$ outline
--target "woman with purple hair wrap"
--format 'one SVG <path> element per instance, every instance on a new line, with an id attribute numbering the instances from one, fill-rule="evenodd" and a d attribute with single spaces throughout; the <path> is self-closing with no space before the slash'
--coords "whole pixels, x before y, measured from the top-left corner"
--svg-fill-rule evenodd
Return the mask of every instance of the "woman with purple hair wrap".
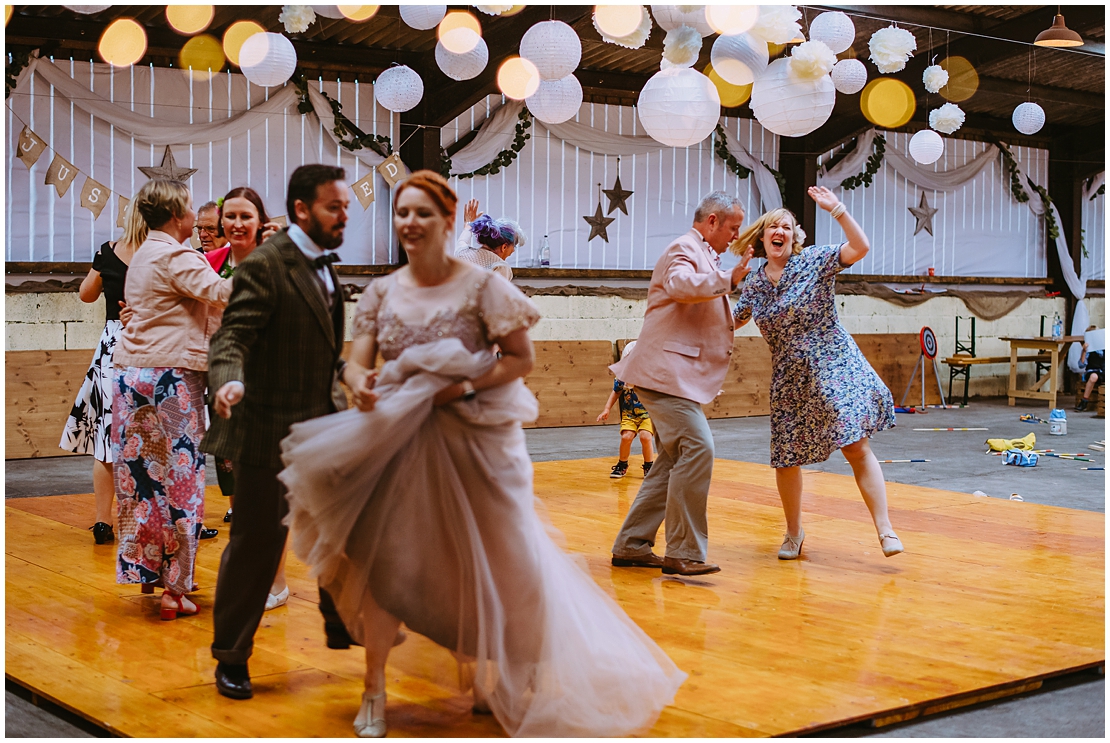
<path id="1" fill-rule="evenodd" d="M 515 251 L 516 247 L 525 244 L 526 238 L 520 226 L 511 220 L 505 219 L 494 219 L 478 212 L 478 200 L 472 199 L 464 206 L 464 217 L 466 226 L 457 243 L 456 257 L 494 271 L 511 281 L 513 275 L 511 268 L 506 261 Z"/>

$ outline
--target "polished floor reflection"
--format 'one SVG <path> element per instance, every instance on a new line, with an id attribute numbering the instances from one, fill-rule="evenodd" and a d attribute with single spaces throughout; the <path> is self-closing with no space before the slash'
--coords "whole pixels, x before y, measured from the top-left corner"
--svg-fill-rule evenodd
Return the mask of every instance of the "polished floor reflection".
<path id="1" fill-rule="evenodd" d="M 610 568 L 607 550 L 641 480 L 636 460 L 624 480 L 608 480 L 609 459 L 537 463 L 535 489 L 545 512 L 594 578 L 691 676 L 649 734 L 663 736 L 759 736 L 813 730 L 860 719 L 895 720 L 1035 685 L 1039 678 L 1104 662 L 1104 515 L 896 484 L 889 485 L 893 521 L 908 552 L 884 559 L 853 479 L 843 475 L 807 472 L 804 499 L 807 538 L 799 562 L 776 560 L 783 526 L 772 470 L 762 465 L 718 460 L 709 507 L 710 559 L 721 564 L 722 573 L 681 581 L 650 570 Z M 134 736 L 351 736 L 365 669 L 360 649 L 326 650 L 315 588 L 304 566 L 291 555 L 287 569 L 292 595 L 287 606 L 265 614 L 251 663 L 256 698 L 243 703 L 225 699 L 214 691 L 209 644 L 214 583 L 227 527 L 218 521 L 227 503 L 210 487 L 207 501 L 208 521 L 221 527 L 219 538 L 201 543 L 198 566 L 200 616 L 160 622 L 157 598 L 114 583 L 114 545 L 94 546 L 85 527 L 93 521 L 92 496 L 57 496 L 6 501 L 6 671 L 9 678 L 119 734 Z M 490 736 L 502 733 L 490 716 L 472 716 L 450 654 L 413 634 L 394 651 L 389 667 L 389 733 L 401 736 Z"/>

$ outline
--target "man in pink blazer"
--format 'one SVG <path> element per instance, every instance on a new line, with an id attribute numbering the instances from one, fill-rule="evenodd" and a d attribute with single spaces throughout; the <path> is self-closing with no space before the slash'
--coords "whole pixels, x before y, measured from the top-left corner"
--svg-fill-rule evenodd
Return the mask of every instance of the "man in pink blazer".
<path id="1" fill-rule="evenodd" d="M 650 281 L 647 309 L 635 352 L 610 367 L 618 378 L 635 387 L 654 424 L 658 454 L 629 511 L 612 548 L 614 566 L 662 568 L 666 574 L 697 575 L 718 572 L 719 566 L 707 563 L 707 498 L 714 461 L 714 441 L 701 405 L 712 401 L 720 391 L 729 367 L 734 339 L 734 323 L 727 296 L 749 273 L 750 251 L 733 270 L 720 270 L 719 257 L 738 235 L 745 214 L 739 200 L 718 190 L 705 197 L 696 209 L 692 230 L 676 239 L 657 261 Z M 666 557 L 652 553 L 659 526 L 665 519 Z"/>

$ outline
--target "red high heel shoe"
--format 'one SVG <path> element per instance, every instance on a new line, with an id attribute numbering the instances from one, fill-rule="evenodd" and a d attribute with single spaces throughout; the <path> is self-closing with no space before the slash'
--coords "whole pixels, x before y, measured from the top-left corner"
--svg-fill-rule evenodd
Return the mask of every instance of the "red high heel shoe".
<path id="1" fill-rule="evenodd" d="M 169 596 L 176 602 L 176 607 L 168 607 L 163 604 L 160 610 L 160 617 L 164 622 L 178 618 L 180 615 L 193 616 L 199 613 L 199 607 L 194 603 L 191 611 L 186 609 L 183 602 L 183 596 L 177 596 L 165 590 L 162 597 Z"/>

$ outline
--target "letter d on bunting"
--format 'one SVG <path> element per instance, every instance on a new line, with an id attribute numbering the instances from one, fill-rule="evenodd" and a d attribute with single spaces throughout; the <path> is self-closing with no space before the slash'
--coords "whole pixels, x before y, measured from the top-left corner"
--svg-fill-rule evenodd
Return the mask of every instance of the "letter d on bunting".
<path id="1" fill-rule="evenodd" d="M 100 215 L 107 203 L 111 193 L 107 187 L 97 182 L 90 177 L 87 177 L 80 195 L 80 205 L 93 213 L 95 221 Z"/>
<path id="2" fill-rule="evenodd" d="M 47 147 L 46 143 L 25 126 L 20 133 L 18 141 L 18 157 L 25 165 L 29 169 L 35 164 Z"/>
<path id="3" fill-rule="evenodd" d="M 68 191 L 78 172 L 74 166 L 59 155 L 56 154 L 47 171 L 44 183 L 46 185 L 54 185 L 59 198 L 64 197 Z"/>
<path id="4" fill-rule="evenodd" d="M 377 169 L 390 188 L 409 174 L 406 167 L 397 153 L 394 153 L 377 166 Z"/>
<path id="5" fill-rule="evenodd" d="M 366 176 L 352 184 L 351 187 L 363 209 L 365 210 L 375 201 L 375 195 L 373 185 L 374 171 L 370 171 Z"/>

